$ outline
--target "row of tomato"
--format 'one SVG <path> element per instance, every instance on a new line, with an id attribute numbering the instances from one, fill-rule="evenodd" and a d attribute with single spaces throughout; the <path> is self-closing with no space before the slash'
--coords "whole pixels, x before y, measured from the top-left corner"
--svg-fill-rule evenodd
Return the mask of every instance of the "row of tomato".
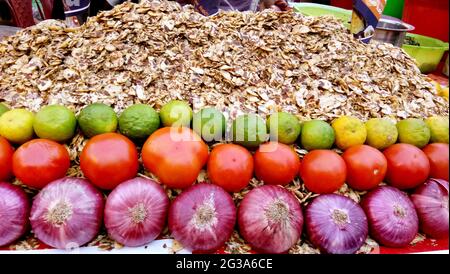
<path id="1" fill-rule="evenodd" d="M 301 163 L 297 154 L 291 146 L 275 142 L 270 142 L 260 145 L 253 155 L 245 148 L 235 144 L 221 144 L 214 146 L 210 154 L 208 147 L 197 134 L 188 128 L 167 127 L 158 130 L 150 136 L 143 146 L 141 154 L 144 167 L 159 178 L 161 182 L 171 188 L 183 189 L 193 184 L 205 165 L 210 181 L 230 192 L 239 192 L 247 186 L 254 175 L 265 183 L 275 185 L 285 185 L 291 182 L 296 176 L 300 176 L 308 190 L 320 194 L 331 193 L 339 189 L 345 182 L 355 190 L 363 191 L 373 189 L 384 180 L 391 185 L 400 189 L 409 189 L 417 187 L 429 177 L 448 180 L 448 144 L 435 143 L 429 145 L 422 150 L 414 146 L 406 144 L 395 144 L 382 152 L 369 146 L 361 145 L 349 148 L 341 156 L 331 150 L 314 150 L 305 155 Z M 64 146 L 46 139 L 35 139 L 20 146 L 15 152 L 6 139 L 0 136 L 0 181 L 7 180 L 13 175 L 26 185 L 40 189 L 50 182 L 64 176 L 70 166 L 69 153 Z M 115 133 L 108 133 L 95 136 L 88 141 L 81 153 L 79 160 L 82 172 L 95 186 L 107 190 L 112 190 L 121 182 L 135 177 L 139 169 L 138 152 L 134 143 L 125 136 Z"/>
<path id="2" fill-rule="evenodd" d="M 211 152 L 201 138 L 188 128 L 162 128 L 151 135 L 142 148 L 142 160 L 145 168 L 157 176 L 162 183 L 171 188 L 186 188 L 170 205 L 167 196 L 157 183 L 141 179 L 134 179 L 139 169 L 138 153 L 134 144 L 123 135 L 112 133 L 98 135 L 88 141 L 80 156 L 81 171 L 91 183 L 102 189 L 112 190 L 104 206 L 101 193 L 85 180 L 71 178 L 59 179 L 65 175 L 70 164 L 69 155 L 64 146 L 49 140 L 38 139 L 27 142 L 14 151 L 4 138 L 0 138 L 2 174 L 13 175 L 29 186 L 43 189 L 34 199 L 31 213 L 27 213 L 26 206 L 16 212 L 26 219 L 30 218 L 34 233 L 45 243 L 58 248 L 83 245 L 95 236 L 102 222 L 103 210 L 105 226 L 113 239 L 130 246 L 142 245 L 154 239 L 162 230 L 167 215 L 172 236 L 193 250 L 212 252 L 229 239 L 237 219 L 240 231 L 245 240 L 258 250 L 271 253 L 284 252 L 295 244 L 300 237 L 304 223 L 311 241 L 323 251 L 331 253 L 352 253 L 359 249 L 367 237 L 369 224 L 378 228 L 373 232 L 388 228 L 395 229 L 399 221 L 403 237 L 372 234 L 380 243 L 391 246 L 401 246 L 409 243 L 418 231 L 418 217 L 413 205 L 407 196 L 396 188 L 409 189 L 420 186 L 429 177 L 448 177 L 448 144 L 431 144 L 423 151 L 408 144 L 396 144 L 382 152 L 365 145 L 350 148 L 341 156 L 330 150 L 313 150 L 301 160 L 291 147 L 273 142 L 262 144 L 253 155 L 246 149 L 234 144 L 222 144 L 214 146 Z M 322 194 L 307 207 L 304 218 L 300 204 L 293 194 L 283 188 L 275 186 L 258 187 L 246 194 L 237 212 L 231 196 L 226 192 L 236 192 L 247 186 L 254 173 L 264 184 L 286 185 L 299 175 L 308 190 Z M 344 196 L 328 194 L 339 189 L 346 182 L 356 190 L 372 189 L 362 207 Z M 448 183 L 431 182 L 425 185 L 435 193 L 443 185 L 447 190 L 439 199 L 440 203 L 448 199 Z M 192 185 L 205 165 L 211 184 Z M 333 245 L 333 238 L 323 236 L 346 232 L 339 245 Z M 73 217 L 79 210 L 88 210 L 90 217 L 81 221 Z M 448 205 L 439 226 L 448 232 Z M 380 215 L 383 205 L 392 211 L 388 217 Z M 397 187 L 377 187 L 384 177 L 389 184 Z M 322 219 L 332 223 L 320 224 Z M 334 229 L 325 229 L 330 224 Z"/>

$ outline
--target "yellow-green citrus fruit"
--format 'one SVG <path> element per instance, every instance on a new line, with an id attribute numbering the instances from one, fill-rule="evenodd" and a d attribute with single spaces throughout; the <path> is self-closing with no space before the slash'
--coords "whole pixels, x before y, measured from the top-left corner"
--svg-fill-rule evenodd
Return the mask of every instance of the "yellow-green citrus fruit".
<path id="1" fill-rule="evenodd" d="M 34 114 L 26 109 L 14 109 L 4 113 L 0 118 L 0 135 L 4 137 L 11 142 L 18 144 L 22 144 L 32 139 L 34 132 L 33 128 Z"/>
<path id="2" fill-rule="evenodd" d="M 398 133 L 397 129 L 396 124 L 389 119 L 385 118 L 372 118 L 365 123 L 367 134 L 366 144 L 375 148 L 382 150 L 396 143 L 398 137 Z"/>
<path id="3" fill-rule="evenodd" d="M 332 122 L 332 126 L 335 132 L 336 138 L 336 144 L 341 150 L 345 150 L 353 146 L 360 145 L 364 144 L 366 140 L 367 134 L 366 128 L 363 122 L 356 117 L 348 116 L 342 116 Z"/>
<path id="4" fill-rule="evenodd" d="M 402 120 L 397 123 L 397 127 L 399 135 L 399 142 L 413 145 L 422 148 L 429 143 L 431 137 L 431 133 L 429 128 L 425 122 L 422 119 L 412 118 Z"/>

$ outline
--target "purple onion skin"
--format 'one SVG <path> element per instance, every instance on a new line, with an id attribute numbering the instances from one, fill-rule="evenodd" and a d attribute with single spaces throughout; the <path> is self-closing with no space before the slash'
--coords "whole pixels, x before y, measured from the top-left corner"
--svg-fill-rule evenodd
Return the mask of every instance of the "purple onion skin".
<path id="1" fill-rule="evenodd" d="M 37 238 L 48 245 L 58 249 L 70 249 L 77 248 L 89 242 L 98 234 L 102 221 L 104 203 L 103 194 L 85 179 L 77 178 L 65 177 L 52 182 L 43 188 L 35 197 L 32 206 L 30 220 L 33 231 Z M 56 213 L 63 213 L 62 215 Z"/>
<path id="2" fill-rule="evenodd" d="M 426 183 L 416 189 L 414 193 L 411 195 L 411 199 L 415 206 L 419 218 L 419 222 L 421 231 L 430 236 L 437 239 L 444 238 L 448 238 L 449 234 L 449 209 L 448 205 L 449 201 L 449 184 L 447 181 L 438 179 L 429 179 Z"/>
<path id="3" fill-rule="evenodd" d="M 239 207 L 238 214 L 238 219 L 239 229 L 242 236 L 256 251 L 263 253 L 277 254 L 287 252 L 300 238 L 303 226 L 303 216 L 302 209 L 299 202 L 292 193 L 282 187 L 273 185 L 266 185 L 255 188 L 246 194 Z M 273 218 L 274 214 L 270 213 L 273 206 L 281 202 L 281 211 L 287 214 L 282 214 L 281 219 L 277 220 Z"/>
<path id="4" fill-rule="evenodd" d="M 203 183 L 194 185 L 185 190 L 177 197 L 173 201 L 169 209 L 168 226 L 172 236 L 184 246 L 198 253 L 212 253 L 222 247 L 231 236 L 236 222 L 236 209 L 232 197 L 222 188 L 212 184 Z M 198 219 L 203 211 L 203 216 L 213 216 L 206 222 L 200 225 Z"/>
<path id="5" fill-rule="evenodd" d="M 142 178 L 134 178 L 118 185 L 108 196 L 105 206 L 104 223 L 111 238 L 126 246 L 134 247 L 144 245 L 155 240 L 164 228 L 165 223 L 169 206 L 169 199 L 162 186 L 151 180 Z M 133 218 L 133 210 L 146 210 L 144 215 L 136 216 L 140 212 L 136 211 Z"/>
<path id="6" fill-rule="evenodd" d="M 324 194 L 314 199 L 307 207 L 305 219 L 307 233 L 311 242 L 323 252 L 331 254 L 352 254 L 358 251 L 364 243 L 368 235 L 368 223 L 367 218 L 362 208 L 355 202 L 349 198 L 341 195 L 333 194 Z"/>
<path id="7" fill-rule="evenodd" d="M 396 188 L 389 186 L 380 186 L 367 194 L 362 198 L 361 205 L 367 216 L 369 223 L 369 231 L 371 236 L 380 244 L 389 247 L 405 247 L 414 239 L 418 232 L 419 224 L 417 213 L 412 202 L 406 194 Z"/>
<path id="8" fill-rule="evenodd" d="M 30 202 L 28 196 L 20 187 L 10 184 L 11 183 L 0 182 L 0 246 L 4 246 L 13 243 L 23 235 L 28 230 L 28 219 L 30 211 Z"/>

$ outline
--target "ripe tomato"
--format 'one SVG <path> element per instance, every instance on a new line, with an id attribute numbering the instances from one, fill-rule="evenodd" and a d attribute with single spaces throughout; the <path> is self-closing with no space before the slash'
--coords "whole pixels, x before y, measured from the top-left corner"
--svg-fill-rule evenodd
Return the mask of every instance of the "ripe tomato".
<path id="1" fill-rule="evenodd" d="M 387 148 L 383 153 L 387 159 L 388 165 L 386 176 L 386 181 L 391 185 L 400 189 L 407 189 L 414 188 L 425 182 L 430 172 L 430 163 L 425 153 L 415 146 L 408 144 L 396 144 Z"/>
<path id="2" fill-rule="evenodd" d="M 9 143 L 6 138 L 0 136 L 0 182 L 5 181 L 11 178 L 13 174 L 12 173 L 12 160 L 14 151 L 12 146 Z"/>
<path id="3" fill-rule="evenodd" d="M 300 168 L 300 175 L 307 189 L 318 194 L 323 194 L 335 192 L 344 184 L 346 177 L 346 168 L 345 161 L 335 152 L 331 150 L 314 150 L 306 154 L 301 163 Z"/>
<path id="4" fill-rule="evenodd" d="M 290 146 L 276 142 L 270 142 L 261 145 L 254 155 L 255 174 L 258 179 L 262 180 L 265 184 L 278 185 L 285 185 L 291 182 L 299 172 L 300 164 L 300 160 L 298 156 Z"/>
<path id="5" fill-rule="evenodd" d="M 215 147 L 211 152 L 207 165 L 207 174 L 212 183 L 217 185 L 229 192 L 238 192 L 247 186 L 253 176 L 253 169 L 254 167 L 252 155 L 248 150 L 241 146 L 233 144 L 223 144 Z"/>
<path id="6" fill-rule="evenodd" d="M 387 169 L 387 161 L 384 155 L 378 150 L 372 147 L 365 145 L 359 145 L 347 149 L 342 156 L 347 165 L 347 177 L 346 181 L 349 186 L 356 190 L 363 191 L 372 189 L 379 185 L 385 177 Z"/>
<path id="7" fill-rule="evenodd" d="M 139 165 L 138 162 L 138 152 L 133 142 L 123 135 L 115 133 L 106 133 L 104 134 L 96 135 L 87 142 L 80 156 L 80 166 L 83 173 L 93 184 L 102 189 L 112 190 L 119 184 L 124 181 L 134 178 L 137 174 Z"/>
<path id="8" fill-rule="evenodd" d="M 27 142 L 20 146 L 15 152 L 13 156 L 13 172 L 16 177 L 25 184 L 31 187 L 38 188 L 42 188 L 54 180 L 64 177 L 70 165 L 70 158 L 67 149 L 62 145 L 54 141 L 43 139 L 36 139 Z"/>
<path id="9" fill-rule="evenodd" d="M 197 134 L 188 128 L 182 127 L 165 127 L 154 132 L 146 141 L 142 149 L 142 157 L 144 165 L 147 169 L 158 177 L 161 182 L 172 188 L 185 188 L 193 184 L 198 176 L 201 170 L 208 160 L 208 147 Z"/>
<path id="10" fill-rule="evenodd" d="M 430 162 L 430 178 L 442 179 L 448 181 L 449 181 L 449 145 L 445 143 L 434 143 L 426 146 L 423 151 L 427 156 Z"/>

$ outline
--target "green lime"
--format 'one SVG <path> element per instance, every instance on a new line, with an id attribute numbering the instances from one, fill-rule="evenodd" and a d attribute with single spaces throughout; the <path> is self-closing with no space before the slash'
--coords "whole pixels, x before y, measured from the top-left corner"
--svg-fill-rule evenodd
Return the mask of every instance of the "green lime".
<path id="1" fill-rule="evenodd" d="M 367 131 L 367 135 L 366 144 L 380 150 L 382 150 L 396 143 L 398 137 L 398 133 L 396 125 L 390 120 L 386 118 L 373 118 L 364 123 Z"/>
<path id="2" fill-rule="evenodd" d="M 9 111 L 9 109 L 5 104 L 1 103 L 0 104 L 0 116 L 2 116 L 5 112 Z"/>
<path id="3" fill-rule="evenodd" d="M 36 114 L 33 125 L 34 130 L 37 136 L 40 138 L 52 140 L 58 142 L 63 142 L 68 140 L 74 136 L 76 128 L 76 118 L 73 112 L 64 106 L 60 105 L 50 105 L 44 107 Z"/>
<path id="4" fill-rule="evenodd" d="M 175 126 L 180 126 L 189 127 L 193 116 L 193 112 L 192 109 L 187 102 L 176 100 L 172 100 L 163 106 L 160 111 L 160 115 L 162 124 L 166 127 Z"/>
<path id="5" fill-rule="evenodd" d="M 80 113 L 78 117 L 78 122 L 81 129 L 83 133 L 86 137 L 90 138 L 96 135 L 102 134 L 104 133 L 115 132 L 117 128 L 118 120 L 116 114 L 113 109 L 109 106 L 101 103 L 94 103 L 84 108 Z"/>
<path id="6" fill-rule="evenodd" d="M 440 116 L 435 116 L 429 118 L 425 120 L 425 122 L 430 129 L 431 135 L 431 142 L 434 143 L 449 143 L 449 118 L 447 115 L 446 117 Z"/>
<path id="7" fill-rule="evenodd" d="M 141 140 L 146 138 L 159 128 L 160 124 L 160 119 L 158 113 L 151 107 L 147 105 L 143 104 L 137 104 L 129 107 L 120 115 L 119 120 L 119 128 L 121 133 L 128 137 L 132 139 Z"/>
<path id="8" fill-rule="evenodd" d="M 34 114 L 26 109 L 14 109 L 4 113 L 0 118 L 0 135 L 4 137 L 13 143 L 22 144 L 32 139 L 34 133 L 33 128 Z"/>
<path id="9" fill-rule="evenodd" d="M 214 108 L 205 108 L 198 112 L 193 115 L 193 130 L 203 138 L 207 142 L 218 141 L 222 141 L 224 137 L 226 129 L 226 121 L 225 117 L 221 112 Z"/>
<path id="10" fill-rule="evenodd" d="M 335 139 L 335 134 L 333 128 L 329 124 L 324 121 L 320 120 L 312 120 L 303 123 L 303 126 L 301 136 L 301 143 L 303 147 L 307 150 L 322 149 L 329 149 L 333 146 Z"/>
<path id="11" fill-rule="evenodd" d="M 302 127 L 300 122 L 296 116 L 292 114 L 284 112 L 279 112 L 273 114 L 268 117 L 267 122 L 267 130 L 269 131 L 271 140 L 290 145 L 290 144 L 294 144 L 301 132 Z"/>
<path id="12" fill-rule="evenodd" d="M 248 148 L 255 148 L 268 139 L 268 136 L 266 126 L 264 120 L 260 117 L 254 114 L 246 114 L 237 117 L 232 124 L 232 134 L 233 142 L 241 145 Z"/>
<path id="13" fill-rule="evenodd" d="M 422 148 L 428 144 L 430 140 L 431 135 L 430 130 L 426 123 L 422 119 L 410 118 L 398 122 L 397 125 L 400 143 L 405 143 L 417 146 L 417 147 Z"/>

